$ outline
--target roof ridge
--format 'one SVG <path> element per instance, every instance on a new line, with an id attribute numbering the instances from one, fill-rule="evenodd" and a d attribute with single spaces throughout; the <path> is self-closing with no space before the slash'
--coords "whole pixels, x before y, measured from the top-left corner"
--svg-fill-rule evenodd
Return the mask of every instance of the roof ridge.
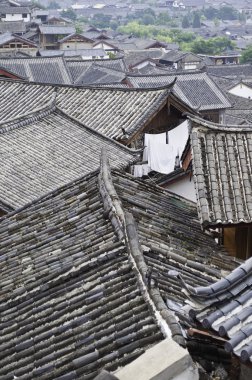
<path id="1" fill-rule="evenodd" d="M 23 127 L 27 125 L 32 121 L 36 121 L 50 114 L 54 111 L 56 110 L 55 102 L 54 98 L 52 102 L 52 103 L 43 107 L 44 108 L 38 108 L 34 110 L 30 113 L 23 114 L 22 116 L 18 116 L 8 120 L 0 122 L 0 134 L 7 133 L 5 132 Z"/>
<path id="2" fill-rule="evenodd" d="M 204 71 L 200 70 L 195 70 L 173 71 L 174 72 L 170 71 L 167 70 L 167 73 L 161 74 L 148 74 L 130 73 L 128 71 L 127 75 L 129 76 L 136 77 L 156 77 L 171 76 L 175 76 L 190 75 L 201 74 L 205 73 Z M 209 74 L 208 75 L 209 77 Z"/>
<path id="3" fill-rule="evenodd" d="M 214 123 L 191 114 L 187 114 L 188 119 L 191 123 L 193 122 L 198 124 L 206 130 L 209 130 L 223 132 L 232 132 L 230 133 L 239 132 L 248 132 L 252 133 L 252 124 L 250 125 L 242 126 L 244 125 L 231 125 Z M 192 125 L 190 127 L 192 130 Z"/>
<path id="4" fill-rule="evenodd" d="M 17 79 L 15 82 L 16 83 L 25 85 L 47 87 L 51 87 L 55 89 L 62 88 L 80 89 L 85 90 L 83 89 L 95 91 L 99 90 L 106 91 L 111 91 L 132 92 L 159 92 L 162 90 L 167 90 L 167 86 L 160 87 L 156 88 L 142 88 L 128 87 L 124 88 L 120 87 L 113 87 L 109 88 L 101 86 L 95 86 L 95 89 L 92 85 L 88 85 L 64 84 L 40 83 L 41 82 L 25 82 L 22 80 Z M 5 79 L 0 79 L 0 83 L 3 82 L 12 83 L 13 85 L 13 80 L 4 78 Z M 62 57 L 58 57 L 56 58 L 60 58 Z M 48 58 L 50 57 L 45 57 Z"/>
<path id="5" fill-rule="evenodd" d="M 186 344 L 180 326 L 172 312 L 167 308 L 162 298 L 158 287 L 149 283 L 150 281 L 148 277 L 149 271 L 143 254 L 143 250 L 139 238 L 134 217 L 130 212 L 124 211 L 121 200 L 114 186 L 108 158 L 104 149 L 103 148 L 101 155 L 100 171 L 98 177 L 98 182 L 99 190 L 101 195 L 106 216 L 110 219 L 112 225 L 118 237 L 119 241 L 124 242 L 128 253 L 130 262 L 136 271 L 138 284 L 141 292 L 146 302 L 150 307 L 164 336 L 168 337 L 172 335 L 173 339 L 179 344 L 183 346 Z"/>
<path id="6" fill-rule="evenodd" d="M 69 82 L 71 82 L 71 84 L 74 84 L 74 80 L 71 72 L 68 66 L 64 56 L 64 52 L 62 56 L 61 55 L 62 61 L 62 63 L 66 71 L 68 76 Z"/>
<path id="7" fill-rule="evenodd" d="M 107 69 L 107 70 L 116 71 L 114 72 L 123 73 L 126 77 L 126 72 L 121 70 L 109 67 L 107 67 L 104 65 L 98 63 L 94 61 L 93 65 L 94 64 L 96 66 Z"/>
<path id="8" fill-rule="evenodd" d="M 90 62 L 99 61 L 97 62 L 104 61 L 110 61 L 123 60 L 124 58 L 124 56 L 119 56 L 121 57 L 116 57 L 112 59 L 89 59 L 85 60 L 81 59 L 71 59 L 70 62 Z M 92 47 L 91 49 L 93 50 Z M 83 50 L 85 50 L 84 48 Z"/>

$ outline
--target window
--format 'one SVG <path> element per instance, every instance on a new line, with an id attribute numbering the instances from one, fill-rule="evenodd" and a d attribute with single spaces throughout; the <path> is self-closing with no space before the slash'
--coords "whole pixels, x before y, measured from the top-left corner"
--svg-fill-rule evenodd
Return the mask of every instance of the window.
<path id="1" fill-rule="evenodd" d="M 21 15 L 23 16 L 21 17 L 26 18 L 27 16 L 27 14 L 25 13 Z"/>

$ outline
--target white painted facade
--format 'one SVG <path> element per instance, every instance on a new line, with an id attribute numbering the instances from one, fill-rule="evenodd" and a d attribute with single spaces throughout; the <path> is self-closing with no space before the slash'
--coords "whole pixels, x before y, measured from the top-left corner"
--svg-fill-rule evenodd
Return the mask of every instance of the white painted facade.
<path id="1" fill-rule="evenodd" d="M 242 97 L 250 99 L 251 98 L 252 100 L 252 88 L 241 82 L 241 83 L 238 84 L 231 89 L 230 88 L 229 93 Z"/>
<path id="2" fill-rule="evenodd" d="M 198 68 L 199 63 L 195 62 L 196 63 L 188 63 L 190 62 L 184 64 L 184 69 L 187 70 L 193 70 Z"/>
<path id="3" fill-rule="evenodd" d="M 148 65 L 150 65 L 154 67 L 157 65 L 153 62 L 151 61 L 149 61 L 148 59 L 134 66 L 134 68 L 139 69 L 141 69 Z"/>
<path id="4" fill-rule="evenodd" d="M 14 14 L 9 13 L 4 16 L 6 17 L 1 16 L 1 21 L 5 22 L 14 21 L 19 21 L 30 22 L 31 20 L 31 14 L 29 13 L 23 13 L 25 14 L 19 13 L 12 13 Z"/>
<path id="5" fill-rule="evenodd" d="M 79 41 L 65 41 L 67 42 L 62 42 L 60 45 L 60 50 L 74 50 L 87 49 L 91 49 L 92 47 L 92 43 L 85 42 Z"/>
<path id="6" fill-rule="evenodd" d="M 113 53 L 117 52 L 117 49 L 112 47 L 112 46 L 103 41 L 102 41 L 98 43 L 97 43 L 92 47 L 97 48 L 98 48 L 102 49 L 106 51 L 115 52 Z"/>
<path id="7" fill-rule="evenodd" d="M 196 197 L 196 193 L 193 179 L 188 175 L 181 177 L 181 179 L 177 179 L 174 183 L 168 184 L 165 188 L 170 191 L 191 201 L 195 202 L 197 201 Z"/>

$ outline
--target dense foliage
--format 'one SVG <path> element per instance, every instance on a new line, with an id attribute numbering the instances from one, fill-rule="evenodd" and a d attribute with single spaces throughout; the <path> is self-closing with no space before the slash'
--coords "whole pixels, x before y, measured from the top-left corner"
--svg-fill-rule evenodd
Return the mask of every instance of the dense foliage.
<path id="1" fill-rule="evenodd" d="M 241 63 L 252 63 L 252 45 L 251 45 L 247 47 L 242 54 L 240 60 Z"/>
<path id="2" fill-rule="evenodd" d="M 143 25 L 136 21 L 133 21 L 124 26 L 119 28 L 119 31 L 136 37 L 147 38 L 154 38 L 163 42 L 171 42 L 178 43 L 182 50 L 191 51 L 197 54 L 218 54 L 226 50 L 233 49 L 233 42 L 229 38 L 225 37 L 220 37 L 210 38 L 206 41 L 204 38 L 198 37 L 192 32 L 186 32 L 182 30 L 178 29 L 171 29 L 159 28 L 155 26 Z"/>

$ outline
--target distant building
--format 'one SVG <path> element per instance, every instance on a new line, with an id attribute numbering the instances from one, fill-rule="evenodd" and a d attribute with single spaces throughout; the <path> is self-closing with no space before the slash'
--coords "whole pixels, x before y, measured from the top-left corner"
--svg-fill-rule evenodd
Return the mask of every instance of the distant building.
<path id="1" fill-rule="evenodd" d="M 33 42 L 27 39 L 17 35 L 7 32 L 1 35 L 0 36 L 0 51 L 1 55 L 5 52 L 7 56 L 11 52 L 20 52 L 35 56 L 37 51 L 37 45 Z"/>
<path id="2" fill-rule="evenodd" d="M 29 8 L 27 7 L 18 7 L 3 6 L 0 10 L 0 17 L 1 21 L 19 21 L 30 22 L 31 20 L 31 12 Z"/>
<path id="3" fill-rule="evenodd" d="M 75 27 L 73 26 L 49 25 L 41 25 L 39 28 L 39 43 L 41 48 L 46 49 L 57 49 L 59 45 L 59 40 L 66 36 L 71 35 L 76 32 L 75 31 Z"/>

